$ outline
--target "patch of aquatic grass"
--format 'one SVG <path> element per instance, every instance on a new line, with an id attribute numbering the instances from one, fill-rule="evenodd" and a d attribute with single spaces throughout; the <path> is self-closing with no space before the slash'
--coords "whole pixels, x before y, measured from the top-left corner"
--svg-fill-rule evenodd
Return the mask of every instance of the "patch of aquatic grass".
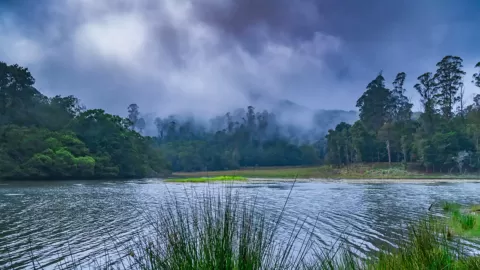
<path id="1" fill-rule="evenodd" d="M 458 222 L 462 230 L 469 230 L 473 229 L 476 223 L 475 215 L 474 217 L 473 215 L 466 213 L 462 213 L 459 211 L 454 211 L 452 215 L 453 220 L 456 222 Z"/>
<path id="2" fill-rule="evenodd" d="M 428 218 L 420 221 L 408 228 L 408 236 L 406 240 L 400 242 L 399 247 L 390 252 L 384 251 L 380 251 L 377 255 L 377 259 L 370 259 L 365 262 L 361 269 L 420 269 L 480 269 L 480 258 L 468 256 L 462 247 L 459 241 L 451 241 L 447 227 L 443 224 L 432 218 Z"/>
<path id="3" fill-rule="evenodd" d="M 451 216 L 447 223 L 452 231 L 456 234 L 461 236 L 470 237 L 480 237 L 480 216 L 473 214 L 467 213 L 463 213 L 459 211 L 454 211 Z"/>
<path id="4" fill-rule="evenodd" d="M 480 237 L 480 215 L 477 214 L 478 206 L 462 207 L 460 204 L 448 202 L 444 202 L 442 205 L 443 210 L 450 214 L 448 218 L 447 217 L 446 223 L 449 227 L 452 232 L 458 235 L 469 237 Z"/>
<path id="5" fill-rule="evenodd" d="M 442 209 L 447 212 L 451 212 L 460 210 L 461 206 L 460 204 L 456 203 L 449 202 L 447 201 L 443 201 L 441 207 L 442 205 Z"/>
<path id="6" fill-rule="evenodd" d="M 216 182 L 229 181 L 246 181 L 247 179 L 246 177 L 240 176 L 216 176 L 212 177 L 195 177 L 183 178 L 169 179 L 166 181 L 171 182 L 185 182 L 200 183 L 211 182 L 218 181 Z"/>

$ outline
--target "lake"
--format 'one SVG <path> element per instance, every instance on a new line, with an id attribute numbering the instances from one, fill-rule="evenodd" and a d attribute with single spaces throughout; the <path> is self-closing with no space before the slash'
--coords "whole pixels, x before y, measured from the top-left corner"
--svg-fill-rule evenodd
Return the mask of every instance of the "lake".
<path id="1" fill-rule="evenodd" d="M 154 212 L 157 205 L 175 196 L 183 200 L 192 188 L 201 193 L 207 189 L 217 190 L 221 184 L 173 184 L 154 179 L 126 181 L 70 181 L 0 182 L 0 270 L 12 265 L 17 269 L 33 269 L 32 256 L 37 266 L 53 269 L 58 258 L 65 255 L 73 255 L 79 263 L 88 267 L 104 255 L 104 251 L 115 246 L 125 246 L 134 234 L 146 226 L 145 216 L 150 212 Z M 311 217 L 307 223 L 310 227 L 316 221 L 315 235 L 327 248 L 341 236 L 360 256 L 385 246 L 393 246 L 395 241 L 401 236 L 401 229 L 406 223 L 426 214 L 430 205 L 445 200 L 463 203 L 480 203 L 480 183 L 437 183 L 433 184 L 391 183 L 386 184 L 374 183 L 306 182 L 295 184 L 286 207 L 285 217 L 281 226 L 288 229 L 299 218 Z M 276 183 L 246 183 L 230 186 L 242 196 L 258 196 L 271 211 L 278 211 L 282 208 L 291 189 L 292 183 L 280 182 Z M 439 211 L 439 207 L 433 207 L 433 212 Z"/>

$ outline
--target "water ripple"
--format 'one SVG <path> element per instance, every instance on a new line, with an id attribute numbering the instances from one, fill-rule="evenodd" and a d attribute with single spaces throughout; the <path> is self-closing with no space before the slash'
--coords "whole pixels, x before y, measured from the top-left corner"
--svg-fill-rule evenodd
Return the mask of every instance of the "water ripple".
<path id="1" fill-rule="evenodd" d="M 89 265 L 102 256 L 105 250 L 121 246 L 132 240 L 134 233 L 147 224 L 146 215 L 153 213 L 162 200 L 173 200 L 174 196 L 180 202 L 186 204 L 190 198 L 186 196 L 191 189 L 198 193 L 204 191 L 208 184 L 166 184 L 156 178 L 134 181 L 110 181 L 1 183 L 0 198 L 0 269 L 7 267 L 26 269 L 33 268 L 31 261 L 32 255 L 38 264 L 52 268 L 60 257 L 72 254 L 81 262 Z M 373 184 L 323 183 L 296 183 L 285 209 L 280 235 L 289 232 L 297 220 L 305 221 L 304 228 L 316 227 L 314 234 L 316 239 L 327 247 L 333 244 L 340 238 L 344 241 L 361 256 L 384 247 L 392 247 L 397 240 L 404 237 L 402 229 L 409 222 L 425 214 L 430 204 L 442 200 L 452 200 L 462 203 L 478 203 L 478 193 L 480 185 L 472 183 L 440 184 Z M 247 183 L 231 186 L 243 196 L 263 207 L 266 213 L 279 213 L 283 207 L 292 185 L 288 183 Z M 472 252 L 479 250 L 480 244 L 468 242 Z"/>

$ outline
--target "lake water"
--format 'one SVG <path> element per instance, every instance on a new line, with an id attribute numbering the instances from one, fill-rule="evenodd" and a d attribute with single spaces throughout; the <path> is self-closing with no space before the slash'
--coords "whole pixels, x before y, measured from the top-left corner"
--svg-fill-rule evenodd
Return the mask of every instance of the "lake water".
<path id="1" fill-rule="evenodd" d="M 87 267 L 113 245 L 121 245 L 127 243 L 132 235 L 145 225 L 144 212 L 154 211 L 156 205 L 170 198 L 174 194 L 180 198 L 184 197 L 191 188 L 200 191 L 217 187 L 219 185 L 195 184 L 168 184 L 158 180 L 138 180 L 134 181 L 76 181 L 54 182 L 0 182 L 0 268 L 33 269 L 31 262 L 32 256 L 36 264 L 52 270 L 59 256 L 70 254 Z M 318 218 L 315 233 L 325 246 L 329 246 L 341 236 L 360 254 L 366 254 L 386 245 L 391 245 L 400 237 L 401 227 L 411 220 L 426 214 L 430 205 L 445 200 L 449 200 L 462 203 L 480 203 L 480 184 L 471 183 L 401 184 L 374 184 L 310 182 L 306 183 L 296 183 L 286 207 L 286 214 L 282 224 L 287 228 L 293 225 L 296 219 L 307 217 Z M 246 183 L 232 186 L 243 196 L 257 195 L 274 211 L 282 208 L 293 184 L 280 182 L 278 183 Z"/>

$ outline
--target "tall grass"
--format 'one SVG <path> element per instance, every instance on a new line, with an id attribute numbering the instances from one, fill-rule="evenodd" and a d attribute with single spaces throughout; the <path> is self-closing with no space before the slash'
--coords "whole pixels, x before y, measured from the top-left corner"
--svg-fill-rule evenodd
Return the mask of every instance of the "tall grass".
<path id="1" fill-rule="evenodd" d="M 303 233 L 303 222 L 298 222 L 291 231 L 289 237 L 283 241 L 277 235 L 284 210 L 276 214 L 267 213 L 255 198 L 243 198 L 229 189 L 225 189 L 215 195 L 209 192 L 189 197 L 188 201 L 179 201 L 175 196 L 169 203 L 165 203 L 160 206 L 158 215 L 151 219 L 154 229 L 152 235 L 143 239 L 135 247 L 131 254 L 138 266 L 142 269 L 236 269 L 298 269 L 303 262 L 312 241 L 308 234 Z"/>

